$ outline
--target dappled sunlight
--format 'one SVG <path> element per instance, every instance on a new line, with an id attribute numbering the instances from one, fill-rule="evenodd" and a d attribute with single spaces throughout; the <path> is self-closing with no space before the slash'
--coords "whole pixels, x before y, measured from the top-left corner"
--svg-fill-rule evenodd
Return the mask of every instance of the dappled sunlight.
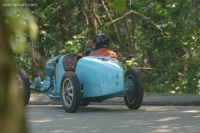
<path id="1" fill-rule="evenodd" d="M 126 123 L 126 121 L 122 123 L 121 124 L 125 127 L 138 126 L 145 126 L 152 125 L 155 123 L 153 121 L 139 120 L 132 120 L 128 121 Z"/>
<path id="2" fill-rule="evenodd" d="M 171 109 L 171 105 L 170 107 L 169 105 L 167 109 L 166 106 L 150 106 L 147 108 L 145 108 L 145 111 L 149 112 L 150 111 L 155 111 L 159 110 L 159 112 L 164 112 L 170 109 Z"/>
<path id="3" fill-rule="evenodd" d="M 188 133 L 190 132 L 199 133 L 199 128 L 194 126 L 189 126 L 182 124 L 179 122 L 179 124 L 174 124 L 162 125 L 158 125 L 161 123 L 157 123 L 156 126 L 151 126 L 150 128 L 152 129 L 150 133 L 166 133 L 171 132 L 169 133 L 176 132 Z"/>
<path id="4" fill-rule="evenodd" d="M 158 129 L 153 132 L 162 133 L 167 133 L 172 131 L 168 129 Z"/>
<path id="5" fill-rule="evenodd" d="M 30 113 L 26 113 L 29 115 L 42 115 L 44 113 L 40 112 L 34 112 Z"/>
<path id="6" fill-rule="evenodd" d="M 200 116 L 193 116 L 193 118 L 200 118 Z"/>
<path id="7" fill-rule="evenodd" d="M 162 118 L 156 121 L 168 121 L 180 119 L 179 117 L 164 117 L 166 118 Z"/>
<path id="8" fill-rule="evenodd" d="M 182 111 L 185 113 L 200 113 L 200 110 L 188 110 L 186 111 Z"/>
<path id="9" fill-rule="evenodd" d="M 32 120 L 28 122 L 42 123 L 51 122 L 54 120 L 48 119 L 45 119 L 41 120 Z"/>
<path id="10" fill-rule="evenodd" d="M 129 131 L 145 133 L 169 133 L 178 132 L 187 133 L 191 132 L 195 133 L 199 133 L 200 129 L 200 125 L 199 118 L 200 107 L 192 106 L 186 108 L 185 106 L 143 106 L 138 110 L 129 110 L 126 106 L 112 105 L 90 105 L 86 107 L 80 107 L 76 113 L 66 113 L 62 107 L 52 106 L 54 107 L 45 106 L 47 107 L 39 107 L 41 106 L 33 107 L 28 110 L 27 114 L 29 119 L 28 123 L 30 124 L 33 130 L 33 133 L 36 132 L 46 133 L 50 128 L 52 133 L 84 133 L 82 132 L 93 133 L 109 132 L 115 131 L 115 133 L 120 133 L 125 131 Z"/>
<path id="11" fill-rule="evenodd" d="M 56 130 L 52 132 L 55 133 L 70 133 L 74 131 L 70 130 L 68 131 L 64 130 Z"/>

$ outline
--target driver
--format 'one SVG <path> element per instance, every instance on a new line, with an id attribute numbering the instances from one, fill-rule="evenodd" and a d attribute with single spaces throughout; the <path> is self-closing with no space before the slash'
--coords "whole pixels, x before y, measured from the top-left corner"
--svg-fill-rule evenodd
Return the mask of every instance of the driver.
<path id="1" fill-rule="evenodd" d="M 94 39 L 93 40 L 94 45 L 95 43 L 95 47 L 96 51 L 90 53 L 89 56 L 93 56 L 97 55 L 108 56 L 112 57 L 117 58 L 117 56 L 115 52 L 107 49 L 109 44 L 109 39 L 105 34 L 101 33 L 101 34 L 96 35 Z"/>

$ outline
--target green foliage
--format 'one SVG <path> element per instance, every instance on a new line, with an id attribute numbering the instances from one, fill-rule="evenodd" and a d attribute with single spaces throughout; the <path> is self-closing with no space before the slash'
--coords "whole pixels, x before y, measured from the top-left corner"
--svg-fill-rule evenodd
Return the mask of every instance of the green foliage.
<path id="1" fill-rule="evenodd" d="M 26 69 L 26 72 L 30 75 L 28 75 L 31 80 L 33 79 L 33 74 L 34 72 L 32 68 L 32 61 L 29 55 L 31 55 L 26 52 L 21 53 L 23 54 L 17 54 L 15 58 L 17 62 L 17 65 L 21 67 L 22 68 Z"/>
<path id="2" fill-rule="evenodd" d="M 37 36 L 38 28 L 33 17 L 28 9 L 20 7 L 21 6 L 3 6 L 4 8 L 6 18 L 5 21 L 7 25 L 8 28 L 9 26 L 9 32 L 13 33 L 10 36 L 10 42 L 9 42 L 14 52 L 19 53 L 23 52 L 25 48 L 25 45 L 27 41 L 26 37 L 29 36 L 30 36 L 32 40 L 36 40 Z M 15 3 L 17 4 L 15 0 L 10 0 L 9 3 Z M 4 4 L 9 4 L 7 3 L 6 3 Z"/>
<path id="3" fill-rule="evenodd" d="M 192 93 L 199 94 L 200 92 L 200 87 L 199 89 L 200 81 L 200 63 L 198 62 L 193 63 L 191 61 L 190 64 L 185 68 L 188 70 L 186 70 L 184 75 L 179 77 L 177 82 L 174 84 L 175 90 L 173 90 L 177 93 Z"/>
<path id="4" fill-rule="evenodd" d="M 108 0 L 108 1 L 111 5 L 111 6 L 115 8 L 117 12 L 118 11 L 120 13 L 122 13 L 126 8 L 126 0 Z"/>
<path id="5" fill-rule="evenodd" d="M 135 60 L 135 58 L 131 58 L 130 60 L 126 60 L 126 64 L 123 64 L 127 67 L 125 68 L 128 69 L 133 68 L 138 66 L 138 64 Z"/>
<path id="6" fill-rule="evenodd" d="M 65 44 L 66 48 L 64 49 L 66 50 L 65 53 L 74 52 L 81 52 L 79 51 L 84 50 L 84 48 L 85 44 L 80 40 L 68 40 L 70 41 L 66 41 Z"/>
<path id="7" fill-rule="evenodd" d="M 30 73 L 33 73 L 32 66 L 32 64 L 29 52 L 30 50 L 30 42 L 33 43 L 37 40 L 38 27 L 35 21 L 34 17 L 30 11 L 27 7 L 17 6 L 12 5 L 10 6 L 6 4 L 15 4 L 15 5 L 19 4 L 19 1 L 13 0 L 9 0 L 11 1 L 5 1 L 2 3 L 6 5 L 3 7 L 4 14 L 6 19 L 4 20 L 6 24 L 7 32 L 9 39 L 9 44 L 13 51 L 16 55 L 15 59 L 17 64 L 17 66 L 24 68 Z M 30 78 L 32 77 L 31 74 L 30 74 Z"/>
<path id="8" fill-rule="evenodd" d="M 173 1 L 155 1 L 148 1 L 140 3 L 142 7 L 143 5 L 149 4 L 146 9 L 150 12 L 143 11 L 138 8 L 138 12 L 142 13 L 146 16 L 149 16 L 159 27 L 163 29 L 164 33 L 163 35 L 153 27 L 144 21 L 139 20 L 142 26 L 138 35 L 138 39 L 139 43 L 144 42 L 140 49 L 145 49 L 143 52 L 143 58 L 146 62 L 144 65 L 154 69 L 145 70 L 143 74 L 146 85 L 149 91 L 157 92 L 180 93 L 199 93 L 199 66 L 198 59 L 200 58 L 196 51 L 200 50 L 197 45 L 199 41 L 199 36 L 197 35 L 197 31 L 200 27 L 196 27 L 199 22 L 195 18 L 200 15 L 194 13 L 194 8 L 191 1 L 186 0 L 182 0 L 182 2 L 177 0 Z"/>
<path id="9" fill-rule="evenodd" d="M 31 0 L 27 0 L 27 2 L 37 3 L 37 7 L 29 7 L 34 15 L 39 27 L 39 38 L 36 43 L 28 42 L 43 58 L 43 62 L 50 58 L 53 54 L 61 54 L 73 51 L 77 52 L 83 50 L 85 47 L 85 42 L 90 39 L 92 40 L 96 34 L 102 32 L 108 35 L 110 39 L 110 44 L 109 49 L 116 51 L 120 60 L 126 69 L 133 67 L 140 69 L 144 79 L 147 91 L 154 92 L 179 93 L 200 93 L 200 69 L 199 71 L 200 48 L 199 43 L 200 25 L 200 9 L 193 4 L 198 0 L 175 0 L 171 1 L 159 0 L 144 0 L 146 1 L 132 0 L 127 1 L 125 0 L 104 0 L 104 2 L 97 0 L 89 1 L 67 0 L 62 0 L 58 2 L 57 0 L 48 1 L 44 0 L 39 1 Z M 28 52 L 23 54 L 23 60 L 19 56 L 20 65 L 25 66 L 30 70 L 33 61 L 30 58 L 30 54 Z M 20 22 L 32 22 L 33 18 L 27 18 L 25 19 L 21 19 Z M 29 30 L 34 32 L 34 26 Z M 26 65 L 25 61 L 31 62 Z M 27 37 L 33 33 L 28 33 Z M 22 27 L 17 28 L 27 29 Z M 20 14 L 27 15 L 18 12 Z"/>

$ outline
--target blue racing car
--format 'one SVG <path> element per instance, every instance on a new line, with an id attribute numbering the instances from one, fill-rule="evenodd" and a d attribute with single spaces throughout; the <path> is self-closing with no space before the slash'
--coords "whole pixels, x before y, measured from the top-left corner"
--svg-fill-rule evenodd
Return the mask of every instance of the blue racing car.
<path id="1" fill-rule="evenodd" d="M 142 78 L 140 73 L 135 69 L 130 69 L 125 72 L 123 67 L 121 63 L 116 59 L 111 57 L 103 56 L 82 56 L 85 51 L 81 53 L 70 53 L 56 56 L 52 58 L 46 63 L 45 72 L 45 78 L 43 82 L 40 77 L 35 78 L 35 81 L 33 85 L 29 86 L 29 82 L 27 78 L 26 74 L 19 75 L 23 84 L 23 88 L 29 90 L 25 92 L 25 103 L 27 104 L 30 97 L 30 87 L 36 91 L 45 92 L 48 97 L 52 100 L 61 100 L 63 107 L 65 111 L 71 113 L 76 112 L 79 106 L 86 106 L 90 104 L 90 102 L 100 102 L 107 99 L 120 96 L 124 97 L 125 103 L 129 109 L 139 109 L 141 105 L 143 100 L 144 90 L 144 86 Z"/>

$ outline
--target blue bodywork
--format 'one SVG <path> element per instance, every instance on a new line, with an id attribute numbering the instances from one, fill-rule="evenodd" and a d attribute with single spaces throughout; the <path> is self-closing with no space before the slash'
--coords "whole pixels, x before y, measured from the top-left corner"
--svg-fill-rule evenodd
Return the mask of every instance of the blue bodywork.
<path id="1" fill-rule="evenodd" d="M 83 57 L 77 60 L 75 60 L 75 58 L 77 54 L 64 54 L 66 55 L 61 55 L 54 57 L 51 59 L 46 63 L 45 74 L 45 78 L 44 82 L 42 82 L 40 77 L 36 78 L 35 83 L 31 86 L 36 90 L 38 90 L 47 93 L 45 94 L 53 100 L 56 100 L 60 98 L 60 91 L 62 78 L 65 72 L 68 71 L 75 71 L 80 83 L 81 89 L 82 98 L 108 97 L 112 97 L 122 95 L 124 94 L 125 83 L 124 82 L 124 71 L 122 66 L 120 62 L 117 60 L 113 58 L 104 56 L 91 56 Z"/>
<path id="2" fill-rule="evenodd" d="M 77 64 L 75 72 L 76 73 L 81 84 L 81 89 L 83 93 L 83 98 L 87 98 L 103 96 L 110 95 L 114 95 L 122 93 L 124 86 L 124 73 L 122 65 L 115 59 L 110 57 L 96 56 L 89 56 L 80 59 Z"/>

